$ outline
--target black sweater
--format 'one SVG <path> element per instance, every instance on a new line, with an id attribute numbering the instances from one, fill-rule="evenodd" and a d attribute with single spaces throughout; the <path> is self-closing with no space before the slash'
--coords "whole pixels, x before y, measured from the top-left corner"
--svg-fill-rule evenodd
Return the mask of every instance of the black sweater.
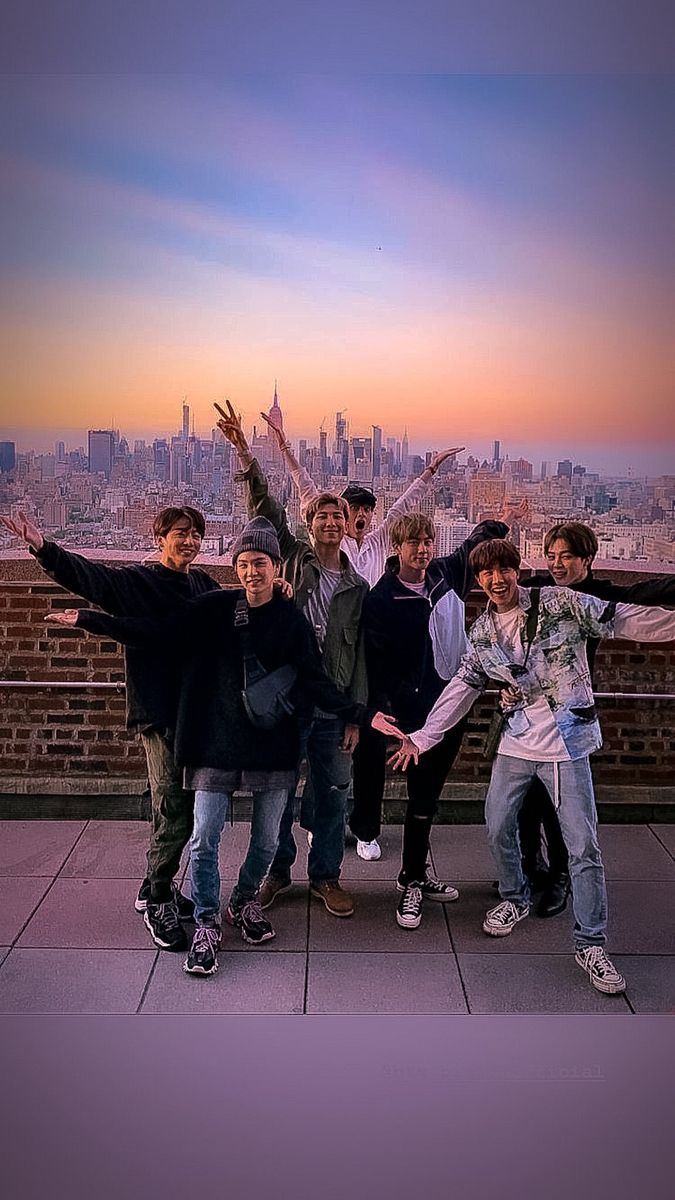
<path id="1" fill-rule="evenodd" d="M 288 664 L 297 667 L 298 678 L 293 699 L 297 700 L 297 712 L 267 732 L 251 725 L 240 697 L 244 683 L 242 638 L 234 623 L 234 609 L 242 590 L 233 589 L 202 597 L 184 606 L 179 613 L 160 622 L 129 618 L 116 618 L 91 610 L 80 610 L 77 624 L 91 632 L 104 634 L 129 645 L 162 643 L 165 656 L 170 657 L 182 674 L 175 733 L 175 755 L 178 765 L 196 768 L 212 767 L 222 770 L 254 769 L 262 771 L 295 770 L 299 752 L 298 715 L 316 705 L 351 722 L 363 722 L 365 709 L 349 700 L 323 671 L 316 639 L 305 617 L 290 602 L 275 594 L 268 604 L 248 609 L 250 634 L 253 651 L 267 672 Z"/>
<path id="2" fill-rule="evenodd" d="M 157 564 L 112 567 L 90 561 L 79 555 L 66 551 L 53 541 L 46 541 L 35 555 L 43 570 L 58 584 L 116 616 L 134 616 L 156 619 L 169 615 L 196 597 L 212 591 L 220 591 L 219 585 L 201 568 L 192 568 L 185 574 Z M 152 728 L 164 733 L 175 728 L 180 679 L 174 659 L 155 643 L 125 649 L 127 722 L 129 728 Z"/>
<path id="3" fill-rule="evenodd" d="M 421 726 L 447 682 L 436 672 L 429 626 L 431 609 L 451 589 L 463 600 L 472 588 L 475 580 L 468 563 L 470 551 L 484 540 L 505 537 L 509 527 L 500 522 L 486 521 L 476 526 L 467 540 L 452 555 L 432 559 L 425 574 L 429 596 L 416 595 L 399 580 L 399 557 L 388 558 L 384 574 L 371 590 L 364 603 L 364 619 L 369 687 L 369 705 L 375 708 L 389 709 L 398 720 L 403 731 L 409 732 Z"/>

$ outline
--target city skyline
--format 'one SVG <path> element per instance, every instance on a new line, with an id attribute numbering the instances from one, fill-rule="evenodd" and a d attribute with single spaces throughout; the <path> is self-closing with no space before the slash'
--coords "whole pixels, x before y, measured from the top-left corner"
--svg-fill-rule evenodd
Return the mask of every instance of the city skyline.
<path id="1" fill-rule="evenodd" d="M 674 185 L 667 165 L 674 90 L 665 78 L 363 75 L 357 78 L 233 76 L 228 82 L 176 77 L 6 77 L 3 82 L 3 378 L 6 436 L 22 443 L 33 433 L 109 427 L 111 418 L 131 436 L 151 438 L 170 425 L 170 415 L 186 392 L 201 433 L 210 427 L 211 400 L 229 396 L 251 425 L 278 375 L 293 439 L 312 435 L 325 414 L 348 408 L 353 429 L 367 436 L 371 422 L 408 432 L 413 447 L 459 441 L 479 454 L 496 437 L 530 458 L 576 455 L 606 473 L 661 474 L 672 460 L 670 320 L 673 276 L 669 235 Z"/>

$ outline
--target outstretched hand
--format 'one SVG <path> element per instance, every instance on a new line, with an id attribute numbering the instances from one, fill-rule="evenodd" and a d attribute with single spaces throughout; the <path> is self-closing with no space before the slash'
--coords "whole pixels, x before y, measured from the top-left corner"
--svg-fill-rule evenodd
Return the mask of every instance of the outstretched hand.
<path id="1" fill-rule="evenodd" d="M 77 624 L 79 609 L 67 609 L 65 610 L 52 610 L 43 618 L 46 623 L 59 625 L 67 627 L 75 627 Z"/>
<path id="2" fill-rule="evenodd" d="M 0 515 L 0 522 L 13 534 L 23 540 L 25 544 L 37 551 L 40 551 L 44 543 L 44 539 L 40 530 L 28 517 L 24 512 L 20 511 L 17 519 L 13 519 L 4 515 Z"/>
<path id="3" fill-rule="evenodd" d="M 225 437 L 235 448 L 239 454 L 245 456 L 250 455 L 250 450 L 241 423 L 241 415 L 235 411 L 229 400 L 226 399 L 227 413 L 218 403 L 214 402 L 214 407 L 220 415 L 217 425 Z"/>
<path id="4" fill-rule="evenodd" d="M 501 511 L 497 519 L 510 526 L 516 521 L 522 521 L 530 515 L 529 499 L 526 496 L 519 501 L 508 499 L 505 500 Z"/>
<path id="5" fill-rule="evenodd" d="M 447 449 L 437 453 L 430 461 L 427 468 L 430 469 L 435 473 L 443 462 L 465 449 L 465 447 L 461 446 Z"/>

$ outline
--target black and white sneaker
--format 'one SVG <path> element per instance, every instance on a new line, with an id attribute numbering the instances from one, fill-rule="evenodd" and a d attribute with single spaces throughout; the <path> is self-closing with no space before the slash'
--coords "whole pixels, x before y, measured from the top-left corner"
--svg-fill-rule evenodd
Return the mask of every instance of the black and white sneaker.
<path id="1" fill-rule="evenodd" d="M 155 944 L 162 949 L 179 952 L 186 949 L 188 944 L 185 932 L 179 920 L 177 909 L 173 901 L 157 904 L 149 901 L 144 912 L 144 922 Z"/>
<path id="2" fill-rule="evenodd" d="M 419 927 L 422 917 L 423 895 L 421 885 L 416 882 L 411 882 L 404 887 L 402 896 L 397 908 L 396 919 L 400 927 L 413 929 Z"/>
<path id="3" fill-rule="evenodd" d="M 624 992 L 626 987 L 625 979 L 614 966 L 601 946 L 589 945 L 576 950 L 575 959 L 578 965 L 588 973 L 591 982 L 596 989 L 607 994 L 618 994 Z"/>
<path id="4" fill-rule="evenodd" d="M 226 918 L 231 925 L 241 929 L 243 940 L 252 945 L 258 945 L 275 937 L 275 931 L 268 919 L 264 915 L 260 903 L 254 899 L 239 906 L 230 900 L 226 912 Z"/>
<path id="5" fill-rule="evenodd" d="M 513 929 L 517 923 L 528 916 L 530 909 L 529 903 L 519 907 L 514 902 L 506 900 L 487 912 L 482 928 L 485 933 L 491 936 L 503 937 L 510 935 Z"/>
<path id="6" fill-rule="evenodd" d="M 217 926 L 209 926 L 197 925 L 187 957 L 183 964 L 183 970 L 187 973 L 199 975 L 210 975 L 218 971 L 218 960 L 217 955 L 221 940 L 221 929 Z"/>
<path id="7" fill-rule="evenodd" d="M 192 920 L 194 916 L 194 905 L 193 901 L 180 892 L 176 885 L 172 884 L 173 901 L 176 905 L 178 915 L 181 920 Z M 150 883 L 146 878 L 141 885 L 134 904 L 135 910 L 140 913 L 145 913 L 148 904 L 151 900 L 151 890 Z"/>
<path id="8" fill-rule="evenodd" d="M 428 867 L 424 880 L 418 884 L 423 894 L 423 898 L 445 903 L 457 900 L 459 896 L 459 891 L 449 883 L 441 881 L 434 877 Z M 403 892 L 406 885 L 400 873 L 397 880 L 397 890 Z"/>

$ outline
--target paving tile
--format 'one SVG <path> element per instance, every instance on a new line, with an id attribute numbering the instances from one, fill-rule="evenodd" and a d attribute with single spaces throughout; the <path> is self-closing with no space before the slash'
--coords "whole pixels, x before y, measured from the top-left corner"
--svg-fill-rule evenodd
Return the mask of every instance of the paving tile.
<path id="1" fill-rule="evenodd" d="M 3 962 L 9 952 L 10 948 L 9 945 L 5 947 L 0 947 L 0 964 Z"/>
<path id="2" fill-rule="evenodd" d="M 507 1013 L 570 1013 L 631 1014 L 624 996 L 603 995 L 594 988 L 570 952 L 566 955 L 516 954 L 501 955 L 487 954 L 458 954 L 459 967 L 472 1013 L 484 1014 Z"/>
<path id="3" fill-rule="evenodd" d="M 219 956 L 219 970 L 215 975 L 201 978 L 187 975 L 182 969 L 183 956 L 160 954 L 141 1011 L 148 1014 L 169 1013 L 209 1014 L 232 1013 L 299 1014 L 303 1012 L 306 960 L 304 953 L 270 955 L 261 950 L 250 956 L 222 951 Z"/>
<path id="4" fill-rule="evenodd" d="M 471 880 L 493 880 L 495 876 L 495 868 L 493 859 L 488 847 L 486 831 L 484 825 L 456 825 L 454 826 L 436 826 L 432 828 L 431 847 L 433 866 L 438 877 L 454 883 L 456 879 Z"/>
<path id="5" fill-rule="evenodd" d="M 636 826 L 613 824 L 600 824 L 599 829 L 599 838 L 607 879 L 632 880 L 652 880 L 675 881 L 675 862 L 646 825 Z"/>
<path id="6" fill-rule="evenodd" d="M 543 920 L 531 915 L 516 926 L 511 935 L 504 937 L 491 937 L 482 932 L 482 925 L 486 912 L 500 902 L 498 895 L 487 882 L 461 881 L 457 883 L 461 898 L 447 908 L 454 948 L 457 953 L 468 952 L 502 955 L 535 953 L 544 954 L 569 954 L 572 946 L 572 931 L 573 919 L 570 903 L 565 912 L 553 918 Z"/>
<path id="7" fill-rule="evenodd" d="M 146 868 L 146 855 L 149 843 L 150 828 L 148 823 L 139 821 L 97 821 L 91 820 L 61 873 L 61 878 L 98 877 L 136 878 L 139 882 L 144 877 Z"/>
<path id="8" fill-rule="evenodd" d="M 12 943 L 22 927 L 47 891 L 52 882 L 51 878 L 8 877 L 0 879 L 0 943 Z"/>
<path id="9" fill-rule="evenodd" d="M 136 1012 L 155 957 L 155 951 L 14 949 L 0 967 L 0 1013 L 67 1013 L 128 1014 Z"/>
<path id="10" fill-rule="evenodd" d="M 86 825 L 85 821 L 16 820 L 18 821 L 0 821 L 0 876 L 53 876 L 57 874 L 77 839 Z"/>
<path id="11" fill-rule="evenodd" d="M 22 947 L 45 948 L 70 948 L 147 949 L 151 943 L 141 915 L 135 912 L 133 905 L 138 880 L 112 879 L 58 879 L 21 936 L 19 943 Z"/>
<path id="12" fill-rule="evenodd" d="M 433 1013 L 467 1013 L 456 963 L 453 954 L 390 953 L 386 954 L 313 952 L 309 956 L 307 1002 L 307 1013 L 366 1013 L 370 1014 Z"/>
<path id="13" fill-rule="evenodd" d="M 662 1013 L 671 1015 L 675 1014 L 675 960 L 671 957 L 660 957 L 644 955 L 619 955 L 613 956 L 613 960 L 627 981 L 627 996 L 634 1010 L 638 1013 Z"/>
<path id="14" fill-rule="evenodd" d="M 608 949 L 611 954 L 656 954 L 675 955 L 675 883 L 609 881 L 608 886 L 609 920 Z M 675 972 L 675 956 L 671 960 Z"/>
<path id="15" fill-rule="evenodd" d="M 447 952 L 450 948 L 447 930 L 442 910 L 445 906 L 432 901 L 424 905 L 422 924 L 415 931 L 399 928 L 395 916 L 396 908 L 400 895 L 390 883 L 358 882 L 349 884 L 349 890 L 354 896 L 356 904 L 354 915 L 348 918 L 338 918 L 329 914 L 322 902 L 312 896 L 310 902 L 310 951 L 386 951 L 419 953 L 424 952 Z"/>
<path id="16" fill-rule="evenodd" d="M 652 824 L 650 827 L 654 834 L 667 849 L 671 855 L 675 858 L 675 824 Z"/>

